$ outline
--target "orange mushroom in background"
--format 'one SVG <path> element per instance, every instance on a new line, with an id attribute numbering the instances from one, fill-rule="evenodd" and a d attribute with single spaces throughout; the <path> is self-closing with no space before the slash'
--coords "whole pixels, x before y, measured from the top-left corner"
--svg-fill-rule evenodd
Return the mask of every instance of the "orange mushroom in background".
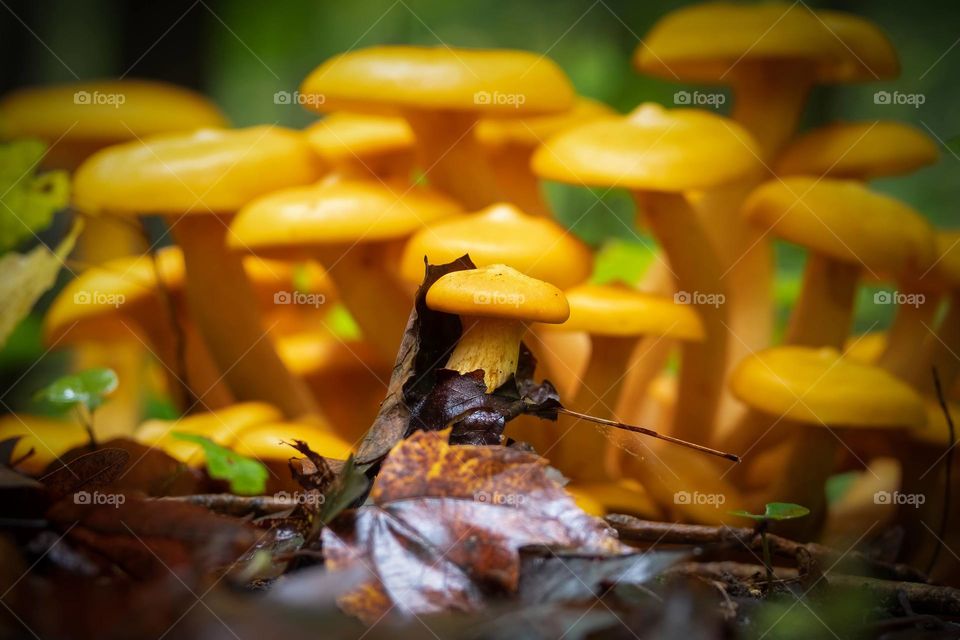
<path id="1" fill-rule="evenodd" d="M 394 362 L 414 300 L 396 274 L 396 255 L 407 237 L 430 222 L 460 213 L 460 208 L 455 202 L 426 187 L 380 183 L 375 181 L 333 180 L 314 185 L 278 191 L 255 200 L 242 209 L 231 225 L 228 242 L 234 250 L 254 252 L 259 255 L 288 258 L 296 257 L 317 259 L 327 270 L 343 302 L 360 327 L 365 341 L 370 342 L 383 362 Z"/>
<path id="2" fill-rule="evenodd" d="M 644 104 L 623 118 L 599 120 L 564 132 L 547 141 L 534 155 L 534 170 L 540 177 L 576 185 L 629 188 L 636 201 L 638 219 L 644 219 L 660 244 L 676 281 L 678 300 L 694 304 L 703 321 L 705 341 L 684 344 L 679 383 L 679 395 L 672 435 L 698 441 L 711 436 L 723 385 L 729 337 L 726 289 L 721 265 L 713 244 L 685 195 L 738 180 L 756 168 L 756 152 L 752 150 L 749 135 L 732 122 L 708 112 L 689 109 L 667 110 L 655 104 Z"/>
<path id="3" fill-rule="evenodd" d="M 431 185 L 460 201 L 463 206 L 474 209 L 502 200 L 494 173 L 476 137 L 475 128 L 480 118 L 514 118 L 565 111 L 573 106 L 574 91 L 567 77 L 556 64 L 544 56 L 522 51 L 457 49 L 445 47 L 378 46 L 348 52 L 332 57 L 313 71 L 302 84 L 301 92 L 319 98 L 310 102 L 311 107 L 321 111 L 349 111 L 399 115 L 408 122 L 415 135 L 419 163 Z"/>
<path id="4" fill-rule="evenodd" d="M 262 321 L 243 268 L 241 256 L 229 250 L 226 243 L 229 217 L 247 203 L 263 193 L 316 180 L 320 174 L 320 163 L 300 134 L 274 127 L 256 127 L 237 130 L 204 129 L 191 134 L 155 136 L 139 141 L 115 146 L 96 153 L 79 168 L 74 178 L 75 206 L 89 212 L 107 212 L 132 217 L 148 214 L 166 215 L 171 232 L 183 252 L 187 271 L 187 294 L 192 315 L 214 359 L 237 399 L 270 401 L 291 417 L 315 414 L 318 408 L 303 384 L 290 375 L 265 336 Z"/>

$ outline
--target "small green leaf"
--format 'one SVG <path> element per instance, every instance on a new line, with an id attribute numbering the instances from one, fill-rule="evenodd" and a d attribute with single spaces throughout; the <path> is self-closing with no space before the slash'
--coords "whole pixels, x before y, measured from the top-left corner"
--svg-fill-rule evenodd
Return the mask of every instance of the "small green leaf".
<path id="1" fill-rule="evenodd" d="M 773 521 L 781 521 L 803 517 L 809 514 L 809 509 L 800 505 L 789 503 L 766 503 L 764 514 L 753 514 L 744 510 L 737 510 L 729 511 L 730 514 L 751 519 L 758 521 L 766 520 Z"/>
<path id="2" fill-rule="evenodd" d="M 67 205 L 69 198 L 69 177 L 64 171 L 51 171 L 36 175 L 36 171 L 45 152 L 45 145 L 38 140 L 24 139 L 0 145 L 0 254 L 9 251 L 49 226 L 54 213 Z"/>
<path id="3" fill-rule="evenodd" d="M 202 447 L 205 455 L 207 469 L 210 476 L 215 479 L 225 480 L 229 482 L 231 491 L 239 495 L 259 495 L 264 493 L 269 472 L 264 464 L 257 461 L 244 457 L 229 449 L 217 444 L 208 438 L 199 435 L 181 432 L 172 432 L 173 436 L 178 439 L 196 443 Z"/>
<path id="4" fill-rule="evenodd" d="M 753 514 L 745 510 L 731 510 L 727 512 L 731 515 L 747 518 L 759 521 L 764 519 L 764 516 L 760 514 Z"/>
<path id="5" fill-rule="evenodd" d="M 68 407 L 82 405 L 92 412 L 102 405 L 106 396 L 113 392 L 118 386 L 117 374 L 111 369 L 105 368 L 95 368 L 62 377 L 38 392 L 36 398 L 53 404 Z"/>
<path id="6" fill-rule="evenodd" d="M 765 510 L 765 518 L 771 520 L 779 521 L 793 519 L 803 517 L 810 513 L 809 509 L 801 505 L 790 503 L 780 503 L 767 503 Z"/>

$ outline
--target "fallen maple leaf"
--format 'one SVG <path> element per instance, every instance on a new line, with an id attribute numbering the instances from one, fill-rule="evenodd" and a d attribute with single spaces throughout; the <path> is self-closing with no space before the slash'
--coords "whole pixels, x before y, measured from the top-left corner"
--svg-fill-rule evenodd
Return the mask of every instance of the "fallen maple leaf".
<path id="1" fill-rule="evenodd" d="M 519 550 L 526 545 L 546 545 L 606 556 L 618 556 L 631 552 L 605 523 L 582 512 L 550 472 L 545 459 L 531 453 L 501 446 L 449 445 L 446 432 L 418 432 L 395 446 L 384 461 L 370 495 L 370 505 L 342 514 L 322 535 L 326 565 L 333 571 L 365 567 L 369 572 L 368 582 L 338 600 L 345 611 L 366 620 L 375 620 L 392 607 L 414 614 L 447 610 L 470 611 L 480 609 L 489 597 L 517 593 L 520 570 Z"/>

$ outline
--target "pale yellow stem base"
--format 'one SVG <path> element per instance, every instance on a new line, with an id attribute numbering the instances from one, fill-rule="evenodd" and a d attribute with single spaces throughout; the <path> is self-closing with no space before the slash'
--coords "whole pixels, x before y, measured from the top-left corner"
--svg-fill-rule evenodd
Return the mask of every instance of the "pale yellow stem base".
<path id="1" fill-rule="evenodd" d="M 519 356 L 519 347 L 525 328 L 522 323 L 514 320 L 462 317 L 463 333 L 444 367 L 464 374 L 480 369 L 484 371 L 484 379 L 488 393 L 492 392 L 503 384 L 516 372 Z"/>

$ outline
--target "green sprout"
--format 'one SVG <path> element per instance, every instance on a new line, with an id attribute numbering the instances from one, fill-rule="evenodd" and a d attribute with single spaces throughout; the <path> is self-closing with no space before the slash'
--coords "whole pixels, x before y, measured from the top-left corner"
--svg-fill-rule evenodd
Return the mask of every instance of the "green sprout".
<path id="1" fill-rule="evenodd" d="M 207 470 L 211 478 L 228 481 L 232 492 L 239 495 L 259 495 L 264 492 L 269 471 L 261 462 L 243 456 L 214 442 L 208 438 L 195 434 L 173 431 L 172 435 L 177 439 L 195 443 L 201 446 L 204 452 Z"/>
<path id="2" fill-rule="evenodd" d="M 88 435 L 91 449 L 97 446 L 94 431 L 94 413 L 105 401 L 107 396 L 114 392 L 118 385 L 118 377 L 114 370 L 107 368 L 95 368 L 62 377 L 35 393 L 35 400 L 44 401 L 55 406 L 75 409 Z"/>
<path id="3" fill-rule="evenodd" d="M 763 514 L 754 514 L 744 510 L 734 510 L 727 512 L 733 515 L 750 519 L 756 522 L 755 529 L 761 536 L 763 560 L 768 582 L 772 582 L 774 576 L 767 532 L 770 523 L 794 519 L 804 517 L 810 513 L 809 509 L 798 504 L 773 502 L 765 504 L 765 510 Z"/>

